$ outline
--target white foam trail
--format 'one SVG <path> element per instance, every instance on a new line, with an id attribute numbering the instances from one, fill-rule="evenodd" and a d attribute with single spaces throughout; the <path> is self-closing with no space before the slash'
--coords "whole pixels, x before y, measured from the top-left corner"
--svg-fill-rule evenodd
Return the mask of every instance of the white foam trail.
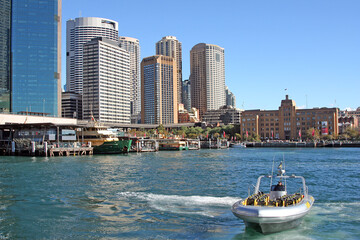
<path id="1" fill-rule="evenodd" d="M 136 192 L 122 192 L 118 194 L 118 195 L 126 197 L 134 197 L 142 200 L 153 201 L 162 201 L 172 203 L 177 203 L 188 204 L 193 206 L 195 205 L 202 206 L 206 205 L 213 206 L 232 206 L 235 202 L 240 200 L 242 198 L 226 197 L 222 197 L 200 196 L 190 196 L 170 195 L 154 194 L 150 193 Z"/>
<path id="2" fill-rule="evenodd" d="M 227 197 L 222 197 L 200 196 L 190 196 L 168 195 L 157 194 L 138 192 L 122 192 L 117 195 L 128 198 L 134 198 L 142 200 L 147 201 L 151 207 L 156 209 L 160 211 L 164 211 L 169 212 L 180 214 L 191 214 L 207 216 L 212 217 L 219 214 L 216 208 L 223 207 L 229 207 L 241 198 Z"/>
<path id="3" fill-rule="evenodd" d="M 333 218 L 329 218 L 328 221 L 339 221 L 338 216 L 342 219 L 351 219 L 355 221 L 360 221 L 360 202 L 352 202 L 348 203 L 344 202 L 340 202 L 320 203 L 316 203 L 316 200 L 315 202 L 313 212 L 313 214 L 318 215 L 324 215 L 326 214 L 328 216 L 332 215 L 336 215 L 338 217 Z M 353 217 L 356 216 L 355 218 Z"/>

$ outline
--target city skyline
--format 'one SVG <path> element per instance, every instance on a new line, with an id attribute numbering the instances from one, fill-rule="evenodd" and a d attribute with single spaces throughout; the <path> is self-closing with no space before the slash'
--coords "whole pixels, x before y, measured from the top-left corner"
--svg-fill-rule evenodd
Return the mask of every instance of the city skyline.
<path id="1" fill-rule="evenodd" d="M 119 35 L 133 37 L 140 40 L 142 49 L 141 59 L 155 54 L 153 45 L 161 38 L 169 35 L 177 37 L 183 44 L 183 79 L 188 79 L 190 71 L 190 51 L 193 46 L 201 42 L 215 44 L 225 48 L 225 67 L 226 84 L 237 98 L 237 107 L 247 109 L 275 109 L 278 105 L 277 100 L 287 94 L 296 99 L 300 108 L 326 107 L 357 108 L 359 100 L 357 93 L 360 84 L 358 80 L 360 73 L 358 56 L 360 51 L 358 25 L 359 17 L 356 10 L 360 3 L 355 1 L 339 2 L 330 2 L 326 1 L 294 3 L 283 1 L 276 4 L 261 1 L 257 4 L 230 2 L 221 5 L 220 10 L 207 1 L 205 5 L 201 2 L 184 1 L 177 5 L 177 10 L 172 17 L 173 21 L 166 21 L 165 16 L 161 16 L 159 27 L 146 21 L 155 5 L 151 2 L 141 1 L 135 3 L 118 1 L 110 1 L 111 9 L 98 2 L 87 2 L 79 1 L 73 2 L 63 1 L 63 30 L 67 19 L 79 17 L 103 17 L 119 22 Z M 135 10 L 133 11 L 118 11 L 123 8 Z M 163 10 L 168 6 L 156 5 Z M 184 18 L 183 12 L 192 17 Z M 66 74 L 63 72 L 63 85 Z M 63 45 L 63 64 L 65 54 Z"/>

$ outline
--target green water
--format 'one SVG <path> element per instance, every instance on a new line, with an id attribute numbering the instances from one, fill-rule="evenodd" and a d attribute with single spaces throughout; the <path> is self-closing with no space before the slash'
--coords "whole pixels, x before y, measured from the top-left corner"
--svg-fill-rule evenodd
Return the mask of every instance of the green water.
<path id="1" fill-rule="evenodd" d="M 235 149 L 166 152 L 119 155 L 106 155 L 44 158 L 18 157 L 0 157 L 0 238 L 5 239 L 251 239 L 360 239 L 360 196 L 358 191 L 360 184 L 360 149 L 353 148 L 335 149 L 324 148 L 312 149 Z M 256 183 L 258 175 L 270 173 L 273 159 L 280 161 L 285 156 L 287 173 L 305 176 L 309 189 L 309 193 L 315 197 L 314 207 L 298 228 L 283 232 L 265 236 L 251 229 L 246 229 L 242 221 L 233 216 L 230 209 L 232 204 L 239 199 L 247 196 L 249 186 Z"/>

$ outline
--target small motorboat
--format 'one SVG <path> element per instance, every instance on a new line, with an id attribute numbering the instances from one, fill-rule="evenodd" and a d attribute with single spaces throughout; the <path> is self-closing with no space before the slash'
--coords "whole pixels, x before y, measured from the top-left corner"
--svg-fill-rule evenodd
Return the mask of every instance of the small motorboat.
<path id="1" fill-rule="evenodd" d="M 292 175 L 290 176 L 285 175 L 285 169 L 282 169 L 282 161 L 278 168 L 278 172 L 277 176 L 269 175 L 263 175 L 258 177 L 257 183 L 253 194 L 244 200 L 240 200 L 233 204 L 232 209 L 233 214 L 244 221 L 246 227 L 251 227 L 265 234 L 277 232 L 297 227 L 301 223 L 302 219 L 310 210 L 315 200 L 312 196 L 308 194 L 308 189 L 306 185 L 304 177 Z M 286 181 L 290 181 L 292 179 L 301 179 L 302 183 L 302 190 L 301 187 L 298 193 L 288 194 L 287 191 Z M 264 193 L 259 190 L 262 178 L 270 178 L 270 193 Z M 272 185 L 272 180 L 274 179 L 278 180 L 277 185 Z"/>
<path id="2" fill-rule="evenodd" d="M 237 148 L 246 148 L 246 143 L 242 142 L 244 143 L 230 143 L 230 147 Z"/>

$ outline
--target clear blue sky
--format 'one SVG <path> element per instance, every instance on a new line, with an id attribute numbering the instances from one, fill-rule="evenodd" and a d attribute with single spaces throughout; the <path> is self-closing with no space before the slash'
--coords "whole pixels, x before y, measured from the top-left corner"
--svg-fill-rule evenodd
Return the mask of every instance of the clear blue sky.
<path id="1" fill-rule="evenodd" d="M 165 36 L 169 35 L 176 36 L 183 44 L 183 79 L 188 79 L 190 71 L 189 52 L 194 45 L 201 42 L 218 45 L 225 48 L 225 60 L 226 84 L 236 96 L 237 107 L 247 109 L 277 109 L 285 94 L 289 95 L 299 107 L 305 108 L 322 107 L 357 108 L 360 104 L 360 0 L 305 0 L 301 1 L 293 0 L 234 0 L 230 1 L 194 0 L 171 1 L 155 0 L 137 0 L 133 1 L 113 0 L 102 1 L 88 0 L 63 0 L 62 43 L 62 84 L 66 83 L 66 20 L 78 17 L 101 17 L 119 21 L 119 35 L 133 37 L 140 40 L 142 58 L 155 54 L 155 43 Z"/>

